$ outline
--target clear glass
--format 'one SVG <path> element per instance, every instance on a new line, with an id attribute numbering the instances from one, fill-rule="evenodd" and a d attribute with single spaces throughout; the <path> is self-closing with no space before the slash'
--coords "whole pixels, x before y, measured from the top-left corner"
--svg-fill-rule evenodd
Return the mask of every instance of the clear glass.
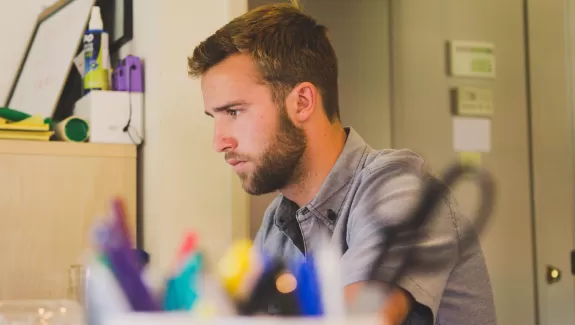
<path id="1" fill-rule="evenodd" d="M 84 325 L 84 320 L 83 311 L 81 305 L 75 301 L 65 300 L 23 300 L 21 301 L 0 301 L 0 325 Z"/>
<path id="2" fill-rule="evenodd" d="M 78 264 L 70 266 L 69 270 L 68 281 L 69 281 L 68 286 L 68 290 L 67 298 L 71 300 L 75 301 L 83 305 L 84 301 L 85 272 L 83 265 Z"/>

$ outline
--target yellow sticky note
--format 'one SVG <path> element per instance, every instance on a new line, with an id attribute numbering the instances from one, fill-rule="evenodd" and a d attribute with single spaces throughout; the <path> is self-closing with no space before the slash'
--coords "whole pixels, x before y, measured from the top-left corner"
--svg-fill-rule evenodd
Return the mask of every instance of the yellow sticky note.
<path id="1" fill-rule="evenodd" d="M 480 165 L 481 163 L 481 154 L 477 152 L 461 152 L 460 154 L 459 152 L 460 163 L 463 164 L 476 165 Z"/>

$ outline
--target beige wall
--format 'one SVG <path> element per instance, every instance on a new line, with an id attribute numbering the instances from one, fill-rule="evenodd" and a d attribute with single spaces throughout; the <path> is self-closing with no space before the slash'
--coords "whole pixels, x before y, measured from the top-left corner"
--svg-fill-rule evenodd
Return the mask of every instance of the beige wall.
<path id="1" fill-rule="evenodd" d="M 192 229 L 198 231 L 202 245 L 212 259 L 217 259 L 230 244 L 233 238 L 240 238 L 248 235 L 247 206 L 246 196 L 237 184 L 236 177 L 221 155 L 216 154 L 212 148 L 212 122 L 204 114 L 199 80 L 190 80 L 187 75 L 187 59 L 197 44 L 235 16 L 246 10 L 245 2 L 238 0 L 218 0 L 156 1 L 134 1 L 135 39 L 126 51 L 144 57 L 145 71 L 146 140 L 142 152 L 142 182 L 143 192 L 140 198 L 143 210 L 145 248 L 151 252 L 152 265 L 164 272 L 172 261 L 185 231 Z"/>
<path id="2" fill-rule="evenodd" d="M 395 102 L 393 112 L 393 144 L 397 147 L 408 147 L 423 155 L 437 172 L 457 158 L 452 149 L 452 122 L 450 114 L 449 91 L 452 86 L 471 85 L 485 87 L 493 90 L 495 111 L 492 121 L 492 152 L 483 155 L 482 164 L 492 172 L 497 180 L 499 198 L 491 224 L 481 238 L 493 285 L 499 324 L 535 324 L 535 306 L 530 203 L 529 144 L 528 132 L 523 7 L 523 0 L 492 1 L 428 0 L 411 1 L 395 1 L 392 13 L 394 38 L 393 49 Z M 445 42 L 452 39 L 459 40 L 489 41 L 495 43 L 497 77 L 494 81 L 447 78 L 445 71 Z M 475 190 L 468 187 L 459 187 L 456 192 L 463 212 L 471 212 L 474 207 Z"/>
<path id="3" fill-rule="evenodd" d="M 536 232 L 537 266 L 539 285 L 539 301 L 541 313 L 541 324 L 575 324 L 575 290 L 573 277 L 570 273 L 570 264 L 569 257 L 571 249 L 575 248 L 574 237 L 574 223 L 573 186 L 573 122 L 575 62 L 575 2 L 571 0 L 529 0 L 529 26 L 530 60 L 533 144 L 535 217 Z M 556 267 L 563 271 L 563 277 L 559 283 L 548 285 L 545 280 L 547 264 Z"/>

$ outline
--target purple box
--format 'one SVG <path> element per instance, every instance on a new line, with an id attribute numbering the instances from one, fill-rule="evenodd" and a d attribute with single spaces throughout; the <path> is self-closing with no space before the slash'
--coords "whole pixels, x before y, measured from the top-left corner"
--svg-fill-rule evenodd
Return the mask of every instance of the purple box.
<path id="1" fill-rule="evenodd" d="M 143 77 L 142 64 L 140 58 L 136 56 L 130 55 L 121 60 L 114 70 L 112 76 L 112 84 L 113 90 L 118 91 L 143 92 Z"/>

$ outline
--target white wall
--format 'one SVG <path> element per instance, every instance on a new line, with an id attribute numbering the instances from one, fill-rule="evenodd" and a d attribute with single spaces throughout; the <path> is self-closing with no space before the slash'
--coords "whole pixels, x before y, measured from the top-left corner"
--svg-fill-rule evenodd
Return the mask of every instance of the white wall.
<path id="1" fill-rule="evenodd" d="M 212 259 L 217 259 L 230 244 L 232 239 L 247 236 L 247 196 L 238 185 L 237 178 L 221 156 L 212 150 L 212 121 L 205 116 L 199 80 L 191 80 L 187 74 L 187 57 L 191 55 L 196 45 L 234 17 L 247 9 L 243 0 L 181 0 L 175 1 L 139 0 L 134 2 L 134 42 L 122 52 L 131 52 L 143 58 L 145 67 L 145 144 L 140 158 L 142 162 L 141 179 L 143 190 L 141 201 L 144 225 L 144 246 L 150 252 L 153 266 L 162 271 L 169 267 L 186 230 L 192 229 L 199 232 L 201 244 Z"/>

